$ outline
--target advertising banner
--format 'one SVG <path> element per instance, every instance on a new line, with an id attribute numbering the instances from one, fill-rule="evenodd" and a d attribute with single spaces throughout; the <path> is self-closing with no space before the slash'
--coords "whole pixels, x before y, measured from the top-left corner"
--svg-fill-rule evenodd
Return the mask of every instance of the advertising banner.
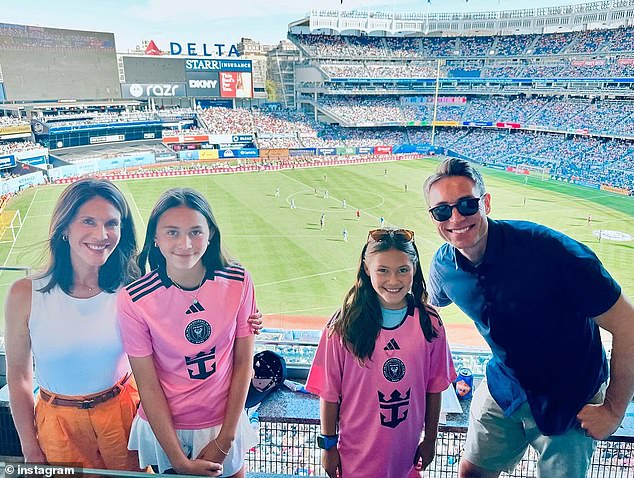
<path id="1" fill-rule="evenodd" d="M 5 180 L 1 182 L 1 194 L 14 193 L 28 187 L 45 183 L 44 176 L 42 171 L 39 171 L 27 174 Z"/>
<path id="2" fill-rule="evenodd" d="M 524 168 L 520 168 L 513 166 L 506 166 L 506 171 L 515 173 L 516 174 L 526 175 L 530 175 L 530 171 L 528 169 Z"/>
<path id="3" fill-rule="evenodd" d="M 374 147 L 374 154 L 391 154 L 392 152 L 392 146 L 378 146 Z"/>
<path id="4" fill-rule="evenodd" d="M 175 136 L 165 137 L 161 139 L 164 144 L 178 144 L 193 143 L 208 142 L 210 136 L 206 135 L 181 135 L 179 136 Z"/>
<path id="5" fill-rule="evenodd" d="M 357 153 L 357 148 L 355 147 L 337 147 L 337 154 L 340 155 L 353 155 Z"/>
<path id="6" fill-rule="evenodd" d="M 602 190 L 618 194 L 624 195 L 628 195 L 631 193 L 628 189 L 606 185 L 601 185 L 600 188 Z"/>
<path id="7" fill-rule="evenodd" d="M 330 155 L 335 155 L 338 153 L 337 152 L 336 148 L 317 148 L 317 155 L 323 156 Z"/>
<path id="8" fill-rule="evenodd" d="M 375 148 L 367 146 L 369 147 L 358 147 L 357 150 L 357 154 L 373 154 Z"/>
<path id="9" fill-rule="evenodd" d="M 90 137 L 90 144 L 97 144 L 115 142 L 121 142 L 125 141 L 125 135 L 121 134 L 117 135 L 96 136 Z"/>
<path id="10" fill-rule="evenodd" d="M 187 59 L 185 62 L 185 69 L 187 72 L 194 71 L 220 71 L 222 70 L 235 71 L 252 72 L 252 60 L 240 60 L 210 59 Z"/>
<path id="11" fill-rule="evenodd" d="M 163 83 L 151 84 L 146 83 L 142 84 L 137 83 L 127 84 L 121 84 L 122 96 L 124 98 L 139 98 L 162 97 L 186 97 L 186 92 L 185 83 L 171 83 L 167 84 Z"/>
<path id="12" fill-rule="evenodd" d="M 200 159 L 199 156 L 200 151 L 198 150 L 189 150 L 187 151 L 179 151 L 178 155 L 180 160 L 196 160 Z"/>
<path id="13" fill-rule="evenodd" d="M 216 97 L 220 96 L 219 75 L 218 71 L 186 71 L 186 81 L 187 96 L 194 97 Z"/>
<path id="14" fill-rule="evenodd" d="M 56 167 L 48 171 L 48 175 L 52 181 L 54 181 L 65 178 L 69 177 L 78 176 L 78 171 L 76 165 L 68 165 L 66 166 Z"/>
<path id="15" fill-rule="evenodd" d="M 0 156 L 0 169 L 10 168 L 15 166 L 16 164 L 14 155 L 6 155 L 4 156 Z"/>
<path id="16" fill-rule="evenodd" d="M 0 136 L 18 134 L 27 133 L 31 134 L 31 126 L 27 124 L 27 125 L 4 126 L 0 127 Z"/>
<path id="17" fill-rule="evenodd" d="M 276 158 L 285 157 L 285 158 L 289 156 L 289 149 L 285 148 L 274 148 L 272 149 L 264 149 L 260 150 L 260 156 L 263 158 Z"/>
<path id="18" fill-rule="evenodd" d="M 294 157 L 295 156 L 312 156 L 316 155 L 316 149 L 314 148 L 300 148 L 296 149 L 290 149 L 289 152 L 290 156 Z"/>
<path id="19" fill-rule="evenodd" d="M 464 126 L 470 126 L 485 127 L 489 127 L 493 126 L 493 122 L 481 121 L 466 121 L 461 124 Z"/>
<path id="20" fill-rule="evenodd" d="M 393 153 L 396 154 L 417 153 L 420 154 L 429 154 L 432 149 L 431 144 L 405 144 L 401 145 L 393 146 Z"/>
<path id="21" fill-rule="evenodd" d="M 232 135 L 231 138 L 231 142 L 236 143 L 249 143 L 253 142 L 253 135 L 251 134 L 239 134 L 237 135 Z"/>
<path id="22" fill-rule="evenodd" d="M 460 123 L 457 121 L 437 121 L 433 122 L 430 122 L 438 126 L 460 126 Z"/>
<path id="23" fill-rule="evenodd" d="M 214 160 L 219 159 L 219 154 L 218 150 L 214 149 L 210 149 L 206 150 L 199 150 L 198 152 L 200 161 L 201 160 Z"/>
<path id="24" fill-rule="evenodd" d="M 498 122 L 494 125 L 498 128 L 503 128 L 518 129 L 522 126 L 521 125 L 520 123 L 508 122 Z"/>
<path id="25" fill-rule="evenodd" d="M 47 164 L 47 156 L 32 156 L 27 158 L 21 159 L 18 161 L 31 165 L 43 165 Z"/>
<path id="26" fill-rule="evenodd" d="M 252 98 L 253 94 L 251 73 L 247 72 L 223 71 L 219 72 L 220 84 L 220 97 L 241 98 Z"/>
<path id="27" fill-rule="evenodd" d="M 218 150 L 219 156 L 221 158 L 245 158 L 243 157 L 252 158 L 259 157 L 258 149 L 254 148 L 243 148 L 241 149 L 224 149 Z"/>

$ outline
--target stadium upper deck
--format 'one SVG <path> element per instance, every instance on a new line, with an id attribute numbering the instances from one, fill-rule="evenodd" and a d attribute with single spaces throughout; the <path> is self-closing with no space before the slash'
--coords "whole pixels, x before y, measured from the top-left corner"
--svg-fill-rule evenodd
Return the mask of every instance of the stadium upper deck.
<path id="1" fill-rule="evenodd" d="M 313 10 L 308 17 L 292 23 L 288 28 L 291 33 L 371 34 L 376 32 L 381 36 L 427 35 L 432 36 L 463 35 L 468 36 L 487 34 L 498 35 L 537 34 L 567 31 L 578 31 L 605 28 L 614 28 L 630 25 L 634 15 L 634 0 L 603 0 L 564 6 L 515 10 L 504 10 L 483 12 L 415 13 L 401 13 L 330 10 Z"/>

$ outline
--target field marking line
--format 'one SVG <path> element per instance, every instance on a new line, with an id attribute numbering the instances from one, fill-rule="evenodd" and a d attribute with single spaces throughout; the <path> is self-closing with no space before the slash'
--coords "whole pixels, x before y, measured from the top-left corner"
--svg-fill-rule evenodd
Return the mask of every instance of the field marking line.
<path id="1" fill-rule="evenodd" d="M 273 285 L 295 281 L 315 277 L 333 274 L 334 273 L 351 271 L 356 269 L 356 267 L 350 267 L 348 268 L 331 271 L 317 273 L 298 277 L 280 280 L 266 283 L 262 284 L 255 284 L 256 287 L 265 287 Z"/>
<path id="2" fill-rule="evenodd" d="M 21 232 L 25 224 L 30 211 L 35 201 L 35 199 L 39 191 L 39 188 L 36 188 L 34 194 L 25 214 L 24 218 L 22 218 L 22 224 L 16 235 L 15 240 L 12 245 L 3 264 L 3 267 L 6 267 L 9 259 L 17 242 Z M 1 276 L 1 270 L 0 273 Z"/>
<path id="3" fill-rule="evenodd" d="M 143 217 L 141 214 L 133 193 L 129 191 L 130 193 L 131 200 L 132 204 L 138 215 L 140 220 L 143 225 L 143 231 L 147 230 L 147 226 Z"/>

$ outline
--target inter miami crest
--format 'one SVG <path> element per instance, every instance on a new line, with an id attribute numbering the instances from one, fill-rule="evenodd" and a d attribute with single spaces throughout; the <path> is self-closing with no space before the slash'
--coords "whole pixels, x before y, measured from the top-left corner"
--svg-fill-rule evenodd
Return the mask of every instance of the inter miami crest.
<path id="1" fill-rule="evenodd" d="M 196 319 L 188 324 L 185 330 L 185 336 L 188 341 L 193 344 L 199 344 L 203 343 L 208 340 L 211 335 L 212 329 L 211 325 L 206 321 L 202 319 Z"/>
<path id="2" fill-rule="evenodd" d="M 397 382 L 403 379 L 405 372 L 405 364 L 398 358 L 393 357 L 389 359 L 384 363 L 383 370 L 384 377 L 391 382 Z"/>

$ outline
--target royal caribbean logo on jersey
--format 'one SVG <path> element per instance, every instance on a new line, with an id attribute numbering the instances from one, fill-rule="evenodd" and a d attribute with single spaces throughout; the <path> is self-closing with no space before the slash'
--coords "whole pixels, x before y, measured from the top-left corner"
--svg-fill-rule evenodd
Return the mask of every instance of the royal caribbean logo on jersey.
<path id="1" fill-rule="evenodd" d="M 214 347 L 209 352 L 201 351 L 193 357 L 185 356 L 185 363 L 187 367 L 188 374 L 191 379 L 204 380 L 213 375 L 216 371 L 216 364 L 215 360 L 216 356 L 216 347 Z"/>
<path id="2" fill-rule="evenodd" d="M 390 358 L 384 363 L 383 370 L 384 377 L 391 382 L 396 382 L 401 381 L 405 374 L 405 365 L 400 359 L 396 358 Z"/>
<path id="3" fill-rule="evenodd" d="M 391 428 L 395 428 L 401 423 L 407 419 L 408 413 L 408 406 L 410 401 L 411 389 L 409 389 L 403 394 L 396 389 L 388 396 L 384 395 L 381 391 L 378 391 L 378 397 L 380 412 L 381 425 Z"/>
<path id="4" fill-rule="evenodd" d="M 211 325 L 203 319 L 196 319 L 188 324 L 185 330 L 185 336 L 188 341 L 193 344 L 200 344 L 208 340 L 211 335 L 212 329 Z"/>

